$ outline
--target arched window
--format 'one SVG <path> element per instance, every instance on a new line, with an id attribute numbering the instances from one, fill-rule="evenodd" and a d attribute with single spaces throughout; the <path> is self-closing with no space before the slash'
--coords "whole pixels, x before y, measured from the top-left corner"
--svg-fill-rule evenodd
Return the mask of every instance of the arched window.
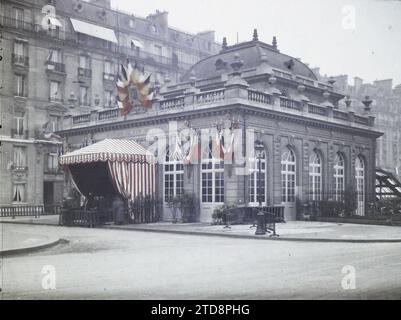
<path id="1" fill-rule="evenodd" d="M 335 200 L 337 201 L 341 201 L 344 199 L 345 185 L 345 161 L 343 156 L 339 153 L 336 156 L 334 163 L 334 192 Z"/>
<path id="2" fill-rule="evenodd" d="M 359 216 L 364 216 L 365 214 L 365 201 L 366 197 L 365 190 L 365 162 L 363 158 L 359 157 L 357 157 L 356 162 L 356 189 L 358 201 L 358 206 L 357 213 L 355 213 Z"/>
<path id="3" fill-rule="evenodd" d="M 309 171 L 309 184 L 310 200 L 313 201 L 318 201 L 322 200 L 322 159 L 320 155 L 317 151 L 314 151 L 310 158 Z"/>
<path id="4" fill-rule="evenodd" d="M 259 158 L 255 155 L 255 151 L 249 160 L 249 174 L 250 172 L 249 181 L 249 203 L 251 206 L 255 206 L 259 205 L 259 196 L 261 196 L 261 200 L 262 204 L 266 204 L 266 163 L 267 165 L 266 156 L 265 152 L 262 153 L 261 164 L 261 176 L 259 170 Z M 259 178 L 261 183 L 261 195 L 259 195 Z"/>
<path id="5" fill-rule="evenodd" d="M 295 202 L 296 175 L 296 158 L 295 154 L 292 150 L 288 149 L 282 154 L 281 168 L 282 182 L 282 203 L 291 203 Z"/>
<path id="6" fill-rule="evenodd" d="M 183 162 L 173 158 L 169 149 L 167 146 L 166 155 L 164 170 L 164 199 L 165 203 L 169 203 L 177 196 L 183 194 L 184 175 L 184 171 Z"/>
<path id="7" fill-rule="evenodd" d="M 207 147 L 202 147 L 202 203 L 224 203 L 225 199 L 224 197 L 225 193 L 224 186 L 224 159 L 217 159 L 213 157 L 213 141 L 210 137 Z"/>

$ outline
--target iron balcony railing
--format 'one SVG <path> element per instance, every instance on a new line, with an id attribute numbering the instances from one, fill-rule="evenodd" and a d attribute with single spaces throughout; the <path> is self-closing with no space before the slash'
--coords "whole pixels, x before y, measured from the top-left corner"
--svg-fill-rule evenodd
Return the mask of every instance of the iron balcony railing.
<path id="1" fill-rule="evenodd" d="M 78 68 L 78 75 L 83 77 L 90 78 L 92 77 L 92 71 L 91 69 L 83 68 Z"/>
<path id="2" fill-rule="evenodd" d="M 47 70 L 52 71 L 60 72 L 61 73 L 65 73 L 65 64 L 58 62 L 48 61 L 46 62 Z"/>

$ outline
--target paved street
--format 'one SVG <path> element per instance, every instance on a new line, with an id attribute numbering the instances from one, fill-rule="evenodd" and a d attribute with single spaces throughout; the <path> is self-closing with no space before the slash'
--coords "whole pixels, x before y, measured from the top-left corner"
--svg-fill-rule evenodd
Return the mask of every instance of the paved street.
<path id="1" fill-rule="evenodd" d="M 33 254 L 2 258 L 2 299 L 43 299 L 47 298 L 78 299 L 283 299 L 301 299 L 305 298 L 320 299 L 380 298 L 401 299 L 401 244 L 363 244 L 278 242 L 185 235 L 165 234 L 112 230 L 70 229 L 45 226 L 11 225 L 0 225 L 0 232 L 31 232 L 69 240 L 70 244 L 64 244 Z M 343 268 L 349 265 L 356 269 L 356 290 L 346 290 L 342 289 Z M 43 290 L 42 285 L 44 266 L 53 266 L 56 273 L 56 290 Z"/>

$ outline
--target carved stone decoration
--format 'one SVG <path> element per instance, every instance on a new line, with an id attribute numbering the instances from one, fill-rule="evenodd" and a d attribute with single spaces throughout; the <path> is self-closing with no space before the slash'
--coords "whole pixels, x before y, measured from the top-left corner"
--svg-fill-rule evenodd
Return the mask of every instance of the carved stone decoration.
<path id="1" fill-rule="evenodd" d="M 289 147 L 293 147 L 291 148 L 295 147 L 295 137 L 296 136 L 292 135 L 288 137 L 289 145 L 288 143 Z"/>
<path id="2" fill-rule="evenodd" d="M 287 69 L 291 71 L 293 71 L 293 69 L 295 65 L 295 63 L 293 59 L 289 59 L 291 60 L 286 61 L 284 64 Z"/>
<path id="3" fill-rule="evenodd" d="M 322 140 L 318 139 L 320 140 L 316 140 L 314 144 L 315 146 L 314 150 L 315 149 L 321 149 Z"/>
<path id="4" fill-rule="evenodd" d="M 107 14 L 106 10 L 102 9 L 102 10 L 97 11 L 97 16 L 99 19 L 104 21 L 106 18 Z"/>
<path id="5" fill-rule="evenodd" d="M 227 62 L 226 62 L 220 58 L 218 59 L 217 60 L 215 64 L 216 68 L 216 70 L 225 70 L 227 67 Z"/>
<path id="6" fill-rule="evenodd" d="M 84 8 L 84 5 L 82 0 L 74 0 L 73 3 L 73 10 L 80 13 L 83 12 Z"/>

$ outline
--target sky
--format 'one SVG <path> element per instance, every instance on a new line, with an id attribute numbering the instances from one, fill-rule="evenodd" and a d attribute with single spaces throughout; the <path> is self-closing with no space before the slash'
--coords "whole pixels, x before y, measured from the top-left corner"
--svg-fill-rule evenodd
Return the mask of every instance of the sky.
<path id="1" fill-rule="evenodd" d="M 277 36 L 279 50 L 309 64 L 311 68 L 320 67 L 322 75 L 333 75 L 348 74 L 350 85 L 356 76 L 369 83 L 379 79 L 394 79 L 394 84 L 401 84 L 401 0 L 233 0 L 148 0 L 144 1 L 122 0 L 112 0 L 113 8 L 125 11 L 144 17 L 158 10 L 169 12 L 169 26 L 193 33 L 208 30 L 216 30 L 216 41 L 221 42 L 223 37 L 227 37 L 229 45 L 237 42 L 237 34 L 240 42 L 252 40 L 253 28 L 258 28 L 259 40 L 270 43 L 273 36 Z"/>

